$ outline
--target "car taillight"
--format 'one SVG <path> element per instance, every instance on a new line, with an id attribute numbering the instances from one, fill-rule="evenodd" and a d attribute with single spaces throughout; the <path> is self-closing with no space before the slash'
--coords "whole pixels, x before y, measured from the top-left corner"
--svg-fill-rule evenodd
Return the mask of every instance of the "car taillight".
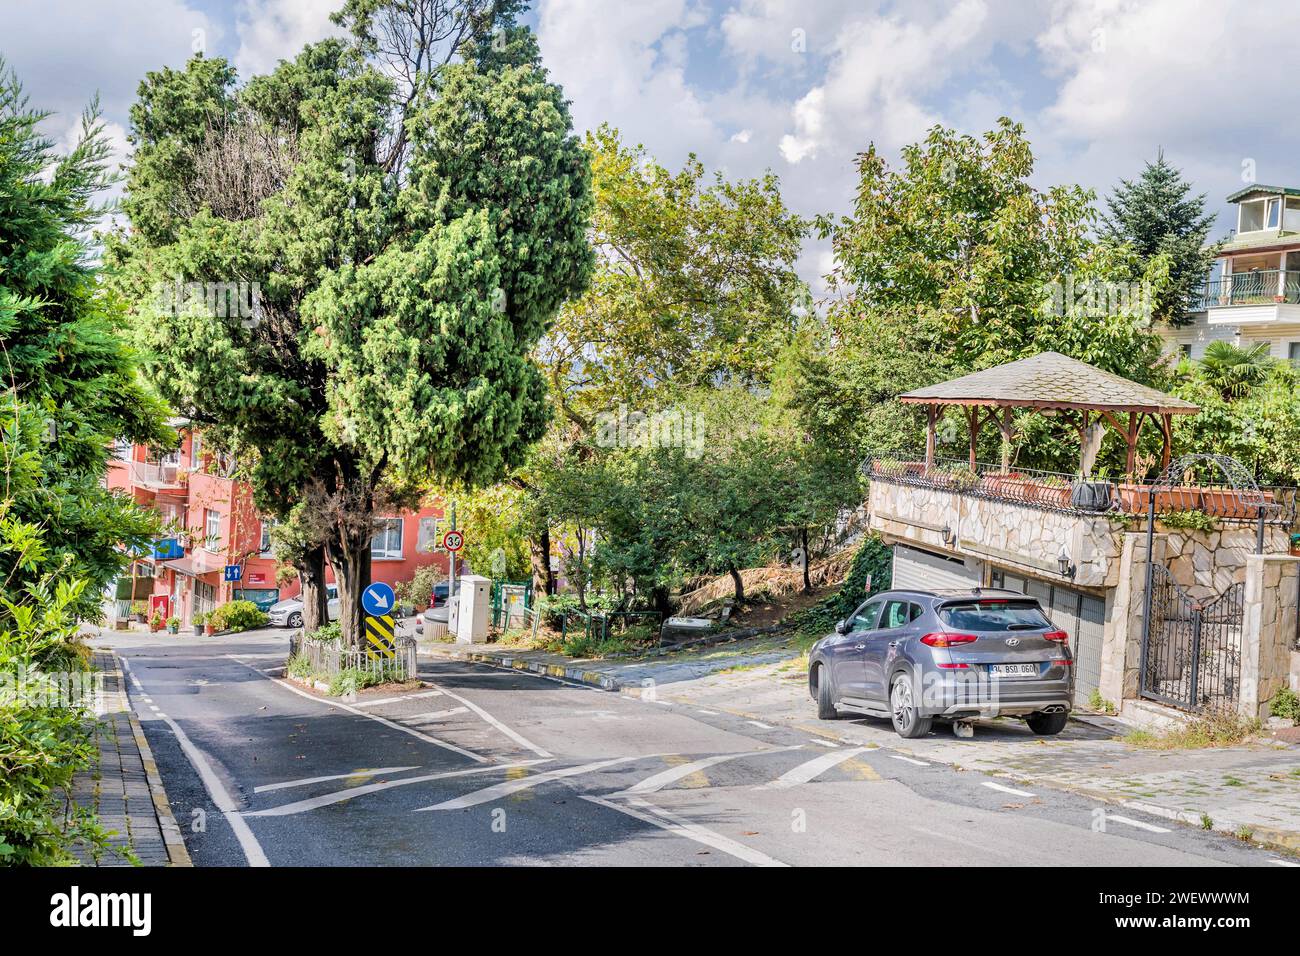
<path id="1" fill-rule="evenodd" d="M 940 632 L 933 632 L 920 637 L 921 642 L 932 647 L 944 648 L 972 643 L 978 640 L 978 635 Z"/>
<path id="2" fill-rule="evenodd" d="M 1068 634 L 1064 631 L 1057 630 L 1048 632 L 1043 635 L 1046 640 L 1055 642 L 1064 643 L 1068 643 Z"/>

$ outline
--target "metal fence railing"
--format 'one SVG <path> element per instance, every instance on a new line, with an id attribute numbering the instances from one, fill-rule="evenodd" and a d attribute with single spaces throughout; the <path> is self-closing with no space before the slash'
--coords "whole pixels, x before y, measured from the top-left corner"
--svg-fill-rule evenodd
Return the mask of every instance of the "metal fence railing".
<path id="1" fill-rule="evenodd" d="M 339 641 L 319 641 L 304 637 L 291 643 L 291 655 L 298 655 L 307 659 L 315 673 L 336 674 L 344 670 L 359 670 L 386 680 L 402 681 L 414 678 L 417 673 L 416 642 L 408 636 L 398 636 L 392 657 L 363 649 L 346 648 Z"/>
<path id="2" fill-rule="evenodd" d="M 1245 489 L 1215 484 L 1168 484 L 1146 481 L 1116 481 L 1108 479 L 1083 479 L 1073 475 L 1026 468 L 1003 469 L 998 464 L 978 463 L 973 470 L 967 459 L 936 459 L 928 469 L 922 456 L 887 457 L 873 455 L 864 465 L 869 478 L 916 487 L 934 489 L 1056 512 L 1079 514 L 1145 515 L 1153 492 L 1157 515 L 1195 512 L 1228 522 L 1256 523 L 1262 515 L 1266 524 L 1294 526 L 1297 514 L 1297 489 L 1277 487 Z"/>
<path id="3" fill-rule="evenodd" d="M 1295 303 L 1300 302 L 1300 271 L 1256 270 L 1226 276 L 1206 282 L 1192 303 L 1193 312 L 1207 308 L 1241 305 L 1266 304 L 1278 302 Z"/>

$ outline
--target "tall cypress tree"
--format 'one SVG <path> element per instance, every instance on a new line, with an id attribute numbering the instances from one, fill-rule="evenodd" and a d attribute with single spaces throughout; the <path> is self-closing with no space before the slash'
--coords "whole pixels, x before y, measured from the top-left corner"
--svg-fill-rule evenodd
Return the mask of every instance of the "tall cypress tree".
<path id="1" fill-rule="evenodd" d="M 111 181 L 110 154 L 95 107 L 85 112 L 79 144 L 62 158 L 38 127 L 49 114 L 29 107 L 17 76 L 0 63 L 0 422 L 3 438 L 0 515 L 33 532 L 17 545 L 8 533 L 0 543 L 0 595 L 16 603 L 31 584 L 48 574 L 85 584 L 70 612 L 83 619 L 98 617 L 103 588 L 122 570 L 129 550 L 145 548 L 159 531 L 157 517 L 102 486 L 111 445 L 118 439 L 159 446 L 175 442 L 175 434 L 165 426 L 165 406 L 142 384 L 135 355 L 121 335 L 123 310 L 100 284 L 87 233 L 105 212 L 94 197 Z"/>
<path id="2" fill-rule="evenodd" d="M 1135 182 L 1123 178 L 1107 200 L 1108 214 L 1103 217 L 1103 236 L 1109 240 L 1130 243 L 1144 263 L 1160 253 L 1170 257 L 1170 286 L 1154 301 L 1154 317 L 1175 326 L 1188 324 L 1190 306 L 1210 271 L 1217 249 L 1206 245 L 1215 217 L 1205 211 L 1206 194 L 1194 195 L 1179 169 L 1167 162 L 1161 149 L 1154 162 L 1148 162 Z"/>

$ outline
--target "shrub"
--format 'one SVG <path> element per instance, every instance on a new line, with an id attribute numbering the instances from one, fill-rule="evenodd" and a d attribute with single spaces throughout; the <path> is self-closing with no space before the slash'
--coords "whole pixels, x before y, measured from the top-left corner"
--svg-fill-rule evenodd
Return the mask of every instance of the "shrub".
<path id="1" fill-rule="evenodd" d="M 432 564 L 419 567 L 409 581 L 398 582 L 394 587 L 395 595 L 399 604 L 405 607 L 429 606 L 434 586 L 446 578 L 446 573 Z"/>
<path id="2" fill-rule="evenodd" d="M 1300 724 L 1300 696 L 1288 688 L 1283 688 L 1270 700 L 1270 715 L 1292 720 L 1295 724 Z"/>
<path id="3" fill-rule="evenodd" d="M 251 601 L 235 600 L 222 605 L 212 612 L 208 621 L 216 631 L 241 631 L 266 625 L 269 617 Z"/>
<path id="4" fill-rule="evenodd" d="M 345 668 L 330 677 L 328 693 L 332 696 L 342 696 L 353 694 L 362 689 L 379 684 L 391 679 L 395 679 L 396 675 L 382 671 L 378 672 L 357 668 Z"/>
<path id="5" fill-rule="evenodd" d="M 288 675 L 295 678 L 304 679 L 311 677 L 313 673 L 311 662 L 306 656 L 299 654 L 289 658 L 286 665 L 286 671 Z"/>
<path id="6" fill-rule="evenodd" d="M 305 635 L 305 639 L 309 639 L 323 643 L 338 643 L 341 639 L 341 623 L 336 621 L 328 623 Z"/>

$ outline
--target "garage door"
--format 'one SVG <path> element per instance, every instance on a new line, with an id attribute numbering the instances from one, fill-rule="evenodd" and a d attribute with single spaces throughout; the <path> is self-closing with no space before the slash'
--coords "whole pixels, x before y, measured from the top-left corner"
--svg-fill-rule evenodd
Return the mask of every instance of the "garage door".
<path id="1" fill-rule="evenodd" d="M 916 589 L 923 590 L 971 588 L 981 585 L 979 568 L 968 567 L 962 560 L 901 545 L 895 545 L 894 551 L 892 587 L 896 589 Z"/>
<path id="2" fill-rule="evenodd" d="M 1093 690 L 1099 688 L 1101 651 L 1103 641 L 1105 604 L 1102 598 L 1072 589 L 1018 576 L 995 569 L 991 577 L 992 586 L 1021 591 L 1038 599 L 1055 625 L 1069 633 L 1071 649 L 1075 660 L 1075 706 L 1086 706 Z"/>

